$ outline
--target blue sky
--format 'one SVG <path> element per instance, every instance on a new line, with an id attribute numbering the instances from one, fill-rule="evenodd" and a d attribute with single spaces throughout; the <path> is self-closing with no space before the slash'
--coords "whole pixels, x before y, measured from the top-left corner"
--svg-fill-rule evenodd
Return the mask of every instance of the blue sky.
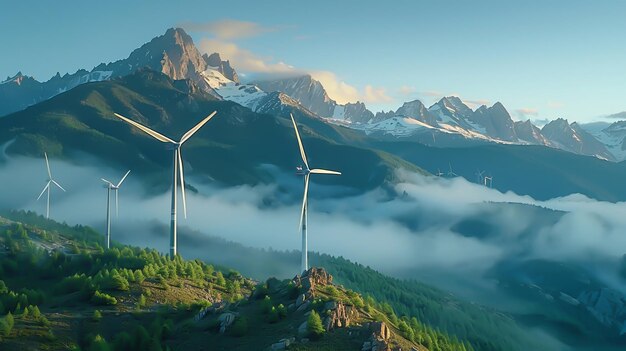
<path id="1" fill-rule="evenodd" d="M 373 110 L 397 108 L 402 102 L 418 98 L 428 105 L 444 95 L 457 95 L 470 104 L 502 102 L 515 118 L 550 119 L 560 117 L 581 121 L 597 120 L 602 116 L 626 110 L 626 20 L 626 1 L 611 0 L 599 1 L 460 1 L 319 1 L 311 2 L 281 1 L 159 1 L 41 1 L 23 0 L 1 2 L 0 7 L 0 45 L 3 49 L 0 73 L 2 79 L 19 71 L 45 81 L 58 71 L 64 73 L 127 57 L 132 50 L 171 27 L 183 25 L 203 51 L 222 51 L 243 74 L 310 72 L 325 84 L 331 96 L 340 101 L 362 100 Z"/>

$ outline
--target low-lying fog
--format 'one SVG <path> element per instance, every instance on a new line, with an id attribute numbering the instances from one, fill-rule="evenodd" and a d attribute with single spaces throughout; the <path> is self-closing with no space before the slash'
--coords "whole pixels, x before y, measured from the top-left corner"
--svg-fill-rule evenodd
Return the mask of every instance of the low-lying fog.
<path id="1" fill-rule="evenodd" d="M 577 195 L 542 201 L 508 192 L 504 193 L 459 178 L 451 179 L 429 177 L 398 171 L 400 182 L 389 189 L 379 189 L 356 196 L 333 197 L 333 188 L 312 183 L 310 188 L 309 215 L 309 250 L 347 258 L 394 276 L 418 278 L 468 297 L 478 297 L 482 290 L 490 288 L 491 282 L 484 278 L 485 273 L 503 258 L 541 258 L 581 263 L 597 272 L 604 282 L 621 291 L 625 291 L 617 275 L 617 263 L 626 248 L 626 204 L 601 202 Z M 179 206 L 179 224 L 187 229 L 180 239 L 180 253 L 187 258 L 196 257 L 219 263 L 219 257 L 207 257 L 192 235 L 184 235 L 192 230 L 203 235 L 216 236 L 248 246 L 281 250 L 297 250 L 300 246 L 298 223 L 302 192 L 302 179 L 292 174 L 283 174 L 271 166 L 265 166 L 273 172 L 278 180 L 277 184 L 220 189 L 195 182 L 191 171 L 187 181 L 198 189 L 199 193 L 187 192 L 188 220 L 182 219 L 182 206 Z M 116 182 L 127 170 L 95 166 L 93 160 L 85 162 L 91 166 L 80 166 L 51 158 L 52 175 L 68 192 L 52 189 L 51 218 L 73 224 L 86 224 L 104 232 L 106 192 L 100 177 Z M 145 197 L 148 191 L 132 171 L 120 191 L 120 213 L 113 220 L 113 240 L 140 246 L 153 247 L 163 252 L 167 251 L 170 204 L 170 192 Z M 44 160 L 18 157 L 5 159 L 0 165 L 1 208 L 6 209 L 25 209 L 45 214 L 45 194 L 38 202 L 34 201 L 45 185 L 47 177 Z M 483 222 L 468 232 L 466 223 Z M 285 278 L 296 272 L 285 271 Z M 164 172 L 163 177 L 170 177 L 170 172 Z"/>

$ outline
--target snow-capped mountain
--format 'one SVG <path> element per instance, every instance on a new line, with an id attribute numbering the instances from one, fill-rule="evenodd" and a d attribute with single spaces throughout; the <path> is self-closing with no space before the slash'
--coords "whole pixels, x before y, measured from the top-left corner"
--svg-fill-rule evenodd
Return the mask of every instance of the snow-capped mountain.
<path id="1" fill-rule="evenodd" d="M 487 135 L 494 137 L 500 140 L 515 142 L 519 141 L 515 128 L 514 122 L 505 107 L 499 102 L 490 107 L 481 106 L 475 111 L 469 115 L 469 119 L 476 125 L 483 127 Z"/>
<path id="2" fill-rule="evenodd" d="M 574 122 L 570 124 L 566 119 L 559 118 L 550 122 L 541 129 L 542 135 L 557 147 L 564 150 L 576 153 L 588 155 L 592 155 L 609 160 L 614 160 L 617 158 L 608 151 L 605 145 L 599 141 L 592 135 L 583 129 L 578 123 Z"/>
<path id="3" fill-rule="evenodd" d="M 543 135 L 538 127 L 533 124 L 529 119 L 525 121 L 518 121 L 514 122 L 515 133 L 518 138 L 519 142 L 525 142 L 529 144 L 535 144 L 548 146 L 552 146 L 552 143 L 545 137 Z"/>
<path id="4" fill-rule="evenodd" d="M 267 79 L 256 81 L 252 83 L 267 92 L 274 92 L 276 91 L 284 93 L 296 100 L 304 107 L 310 111 L 321 117 L 350 122 L 361 123 L 369 120 L 374 117 L 374 114 L 366 108 L 364 104 L 360 102 L 344 104 L 343 105 L 330 98 L 321 83 L 313 78 L 312 76 L 308 74 L 294 77 L 274 79 Z"/>
<path id="5" fill-rule="evenodd" d="M 441 147 L 452 146 L 460 147 L 480 143 L 532 144 L 558 148 L 574 153 L 594 156 L 609 160 L 626 160 L 626 122 L 616 122 L 609 126 L 584 126 L 561 119 L 554 120 L 540 129 L 529 121 L 514 121 L 504 106 L 498 102 L 491 107 L 481 106 L 474 111 L 458 97 L 450 96 L 443 98 L 428 108 L 419 99 L 406 102 L 395 111 L 372 113 L 362 102 L 339 104 L 329 96 L 322 84 L 309 75 L 271 78 L 249 83 L 242 83 L 234 67 L 218 53 L 201 54 L 194 44 L 192 38 L 180 28 L 172 28 L 132 52 L 127 58 L 106 64 L 102 63 L 90 71 L 80 70 L 73 74 L 56 75 L 46 82 L 41 82 L 20 73 L 0 83 L 0 116 L 20 110 L 85 83 L 119 78 L 145 68 L 165 74 L 174 80 L 189 80 L 198 88 L 219 99 L 232 101 L 258 112 L 284 115 L 294 111 L 335 124 L 361 131 L 374 139 L 395 140 L 410 140 Z"/>
<path id="6" fill-rule="evenodd" d="M 581 125 L 581 127 L 603 144 L 608 150 L 614 156 L 616 160 L 626 160 L 626 121 L 618 121 L 611 124 L 600 122 Z"/>
<path id="7" fill-rule="evenodd" d="M 73 74 L 66 74 L 62 76 L 58 73 L 48 81 L 40 82 L 31 77 L 27 77 L 19 73 L 14 77 L 9 78 L 0 84 L 0 116 L 20 110 L 85 83 L 106 80 L 125 76 L 143 68 L 148 68 L 152 70 L 164 73 L 174 79 L 191 79 L 202 88 L 211 93 L 210 87 L 203 85 L 204 81 L 199 74 L 210 67 L 214 68 L 231 78 L 231 80 L 238 81 L 237 74 L 227 61 L 221 61 L 218 55 L 202 56 L 195 46 L 192 39 L 183 29 L 168 29 L 165 34 L 157 37 L 132 52 L 128 58 L 106 64 L 102 63 L 89 71 L 82 69 Z"/>

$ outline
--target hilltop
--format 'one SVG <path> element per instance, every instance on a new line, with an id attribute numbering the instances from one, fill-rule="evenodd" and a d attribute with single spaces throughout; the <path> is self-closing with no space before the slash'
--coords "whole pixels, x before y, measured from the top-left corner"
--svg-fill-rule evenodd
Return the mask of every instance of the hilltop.
<path id="1" fill-rule="evenodd" d="M 333 277 L 322 269 L 313 268 L 301 276 L 282 281 L 272 278 L 259 282 L 245 277 L 235 271 L 177 257 L 173 261 L 153 250 L 117 245 L 106 251 L 100 246 L 101 236 L 90 228 L 81 226 L 72 227 L 44 220 L 31 214 L 20 213 L 14 216 L 47 223 L 42 227 L 0 217 L 0 346 L 4 349 L 41 350 L 124 350 L 141 349 L 248 350 L 252 349 L 329 350 L 343 349 L 366 350 L 474 350 L 470 343 L 436 330 L 414 317 L 398 317 L 391 306 L 333 283 Z"/>

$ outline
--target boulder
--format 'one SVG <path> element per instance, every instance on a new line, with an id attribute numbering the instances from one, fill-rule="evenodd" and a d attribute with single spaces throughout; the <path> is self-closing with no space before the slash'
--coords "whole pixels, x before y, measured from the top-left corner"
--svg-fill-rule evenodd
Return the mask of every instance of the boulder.
<path id="1" fill-rule="evenodd" d="M 307 301 L 306 302 L 301 305 L 301 306 L 297 308 L 296 312 L 299 312 L 304 311 L 308 309 L 310 305 L 310 303 L 311 302 Z"/>
<path id="2" fill-rule="evenodd" d="M 297 298 L 295 303 L 296 307 L 297 308 L 301 306 L 306 300 L 306 296 L 304 294 L 300 294 Z"/>
<path id="3" fill-rule="evenodd" d="M 235 313 L 228 312 L 221 314 L 218 318 L 219 323 L 220 321 L 220 329 L 219 331 L 222 335 L 226 330 L 234 321 L 236 317 Z"/>
<path id="4" fill-rule="evenodd" d="M 278 342 L 273 344 L 270 346 L 271 350 L 282 350 L 286 349 L 292 344 L 295 342 L 295 338 L 291 337 L 293 338 L 288 338 L 282 339 Z"/>
<path id="5" fill-rule="evenodd" d="M 307 333 L 307 323 L 305 320 L 298 328 L 298 334 L 301 335 L 306 335 Z"/>
<path id="6" fill-rule="evenodd" d="M 370 331 L 371 331 L 376 338 L 379 338 L 383 340 L 388 340 L 391 336 L 391 332 L 384 322 L 371 322 L 369 326 Z"/>

